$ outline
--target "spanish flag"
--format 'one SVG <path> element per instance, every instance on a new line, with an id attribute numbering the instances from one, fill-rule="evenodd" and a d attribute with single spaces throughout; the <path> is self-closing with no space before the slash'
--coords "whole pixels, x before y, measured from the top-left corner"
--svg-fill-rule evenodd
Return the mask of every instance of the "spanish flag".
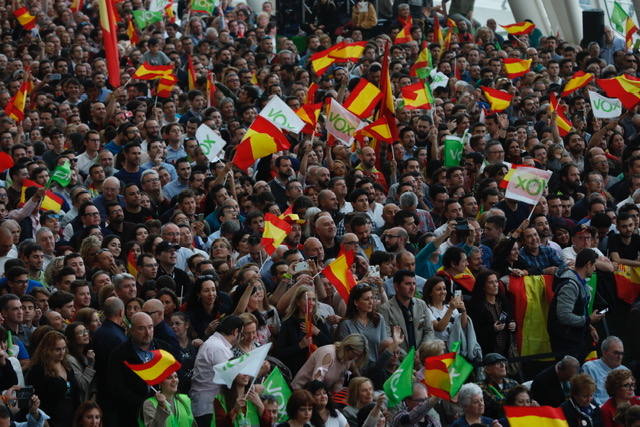
<path id="1" fill-rule="evenodd" d="M 100 27 L 102 34 L 108 74 L 108 80 L 113 88 L 119 87 L 121 83 L 120 76 L 120 58 L 117 43 L 117 25 L 118 19 L 116 15 L 114 3 L 110 0 L 98 0 Z"/>
<path id="2" fill-rule="evenodd" d="M 513 24 L 504 26 L 500 25 L 503 28 L 511 35 L 518 35 L 529 34 L 535 29 L 535 25 L 532 23 L 527 21 L 523 21 Z"/>
<path id="3" fill-rule="evenodd" d="M 376 118 L 385 117 L 391 131 L 392 137 L 395 141 L 399 139 L 399 134 L 396 122 L 395 113 L 395 106 L 393 93 L 393 89 L 391 84 L 389 66 L 389 53 L 390 47 L 388 41 L 385 45 L 384 55 L 382 61 L 382 68 L 380 80 L 380 87 L 383 97 Z M 377 154 L 376 158 L 378 163 L 377 167 L 381 165 L 382 159 L 380 153 L 380 149 L 379 145 L 376 145 Z"/>
<path id="4" fill-rule="evenodd" d="M 341 62 L 359 61 L 363 55 L 364 50 L 368 42 L 366 41 L 343 44 L 340 48 L 333 50 L 329 53 L 329 57 L 337 60 Z"/>
<path id="5" fill-rule="evenodd" d="M 295 112 L 306 124 L 301 131 L 302 133 L 311 135 L 314 133 L 323 103 L 318 103 L 316 104 L 304 104 L 297 110 Z"/>
<path id="6" fill-rule="evenodd" d="M 137 277 L 138 273 L 137 264 L 137 260 L 135 251 L 133 250 L 134 249 L 130 250 L 127 256 L 127 269 L 128 273 L 132 275 L 134 278 Z"/>
<path id="7" fill-rule="evenodd" d="M 633 36 L 638 30 L 638 28 L 634 23 L 631 17 L 629 16 L 628 16 L 625 21 L 625 41 L 627 49 L 631 49 L 633 42 Z"/>
<path id="8" fill-rule="evenodd" d="M 640 102 L 640 79 L 629 75 L 625 74 L 619 76 L 607 79 L 597 79 L 596 82 L 605 92 L 609 97 L 618 98 L 626 109 L 630 110 L 637 104 Z"/>
<path id="9" fill-rule="evenodd" d="M 564 412 L 561 408 L 555 408 L 548 406 L 523 406 L 515 407 L 505 406 L 504 409 L 506 417 L 511 427 L 529 427 L 533 426 L 540 427 L 568 427 L 569 425 L 566 420 Z"/>
<path id="10" fill-rule="evenodd" d="M 566 84 L 560 97 L 565 97 L 569 95 L 579 89 L 584 87 L 593 80 L 594 74 L 581 71 L 576 72 Z"/>
<path id="11" fill-rule="evenodd" d="M 265 250 L 270 255 L 272 255 L 278 247 L 284 240 L 291 231 L 292 228 L 290 223 L 282 219 L 271 213 L 266 213 L 264 216 L 264 230 L 262 236 L 261 243 Z"/>
<path id="12" fill-rule="evenodd" d="M 136 45 L 140 41 L 139 37 L 132 20 L 130 18 L 128 21 L 127 30 L 127 34 L 131 43 Z"/>
<path id="13" fill-rule="evenodd" d="M 362 141 L 362 137 L 367 136 L 384 142 L 391 143 L 394 141 L 390 127 L 386 117 L 381 115 L 378 119 L 364 127 L 356 131 L 355 138 Z"/>
<path id="14" fill-rule="evenodd" d="M 490 104 L 491 110 L 495 112 L 499 112 L 504 110 L 509 107 L 512 99 L 513 95 L 507 92 L 499 90 L 484 86 L 481 86 L 481 88 L 485 97 Z"/>
<path id="15" fill-rule="evenodd" d="M 73 0 L 70 6 L 70 10 L 75 13 L 83 9 L 84 6 L 83 1 L 84 0 Z"/>
<path id="16" fill-rule="evenodd" d="M 45 211 L 51 210 L 57 213 L 61 210 L 64 203 L 63 199 L 55 194 L 50 190 L 46 190 L 45 194 L 40 207 L 40 210 Z M 26 203 L 26 189 L 30 187 L 37 187 L 39 188 L 43 186 L 29 179 L 25 179 L 22 186 L 21 190 L 20 203 Z"/>
<path id="17" fill-rule="evenodd" d="M 140 364 L 132 364 L 126 361 L 122 362 L 146 383 L 150 385 L 156 385 L 162 382 L 172 374 L 180 369 L 181 365 L 172 354 L 164 350 L 152 350 L 151 352 L 153 356 L 151 360 L 148 362 Z"/>
<path id="18" fill-rule="evenodd" d="M 514 319 L 518 325 L 516 332 L 516 344 L 521 355 L 526 356 L 534 354 L 541 354 L 551 352 L 550 340 L 547 328 L 547 320 L 550 303 L 553 296 L 552 283 L 553 285 L 553 275 L 539 275 L 537 276 L 511 277 L 509 283 L 509 292 L 513 298 L 514 304 Z"/>
<path id="19" fill-rule="evenodd" d="M 174 10 L 174 5 L 173 1 L 169 1 L 165 6 L 164 8 L 165 14 L 169 23 L 174 23 L 176 22 L 176 18 Z"/>
<path id="20" fill-rule="evenodd" d="M 402 44 L 411 42 L 413 39 L 411 35 L 411 24 L 408 23 L 407 25 L 403 26 L 399 32 L 397 34 L 394 40 L 394 44 Z"/>
<path id="21" fill-rule="evenodd" d="M 168 78 L 173 75 L 173 66 L 169 65 L 152 65 L 146 62 L 138 68 L 132 76 L 132 78 L 143 80 L 152 80 L 164 78 Z"/>
<path id="22" fill-rule="evenodd" d="M 336 289 L 345 302 L 348 301 L 351 288 L 356 285 L 356 279 L 351 270 L 351 265 L 354 263 L 355 255 L 353 251 L 341 251 L 337 258 L 323 269 L 322 272 L 324 275 Z"/>
<path id="23" fill-rule="evenodd" d="M 290 149 L 290 143 L 282 132 L 273 124 L 263 117 L 258 115 L 250 127 L 245 134 L 242 140 L 238 145 L 234 156 L 232 162 L 240 168 L 246 170 L 257 160 L 279 151 Z"/>
<path id="24" fill-rule="evenodd" d="M 424 382 L 427 387 L 430 394 L 450 401 L 452 397 L 456 395 L 470 374 L 473 370 L 473 366 L 463 357 L 455 352 L 451 352 L 443 355 L 429 357 L 424 360 Z M 460 344 L 456 342 L 452 344 L 452 349 L 457 350 Z"/>
<path id="25" fill-rule="evenodd" d="M 300 218 L 298 214 L 294 214 L 293 211 L 293 206 L 289 205 L 287 209 L 279 216 L 277 217 L 280 219 L 286 221 L 290 223 L 294 223 L 295 222 L 299 224 L 304 224 L 305 220 Z"/>
<path id="26" fill-rule="evenodd" d="M 431 109 L 432 100 L 427 90 L 424 82 L 420 81 L 415 83 L 401 88 L 401 90 L 404 102 L 404 109 L 409 110 L 419 109 L 426 110 Z"/>
<path id="27" fill-rule="evenodd" d="M 426 78 L 430 70 L 433 66 L 433 62 L 430 50 L 428 48 L 426 41 L 422 43 L 422 48 L 415 62 L 410 69 L 410 76 L 414 77 L 418 77 L 422 79 Z"/>
<path id="28" fill-rule="evenodd" d="M 215 84 L 215 77 L 213 72 L 212 71 L 208 71 L 207 76 L 207 95 L 208 103 L 209 107 L 215 104 L 215 94 L 217 90 L 217 88 Z"/>
<path id="29" fill-rule="evenodd" d="M 193 63 L 192 56 L 189 56 L 188 59 L 187 68 L 188 86 L 188 90 L 194 90 L 196 87 L 196 76 L 195 69 Z"/>
<path id="30" fill-rule="evenodd" d="M 510 79 L 512 79 L 523 76 L 529 71 L 531 67 L 532 59 L 523 60 L 518 58 L 504 58 L 503 63 L 505 72 Z"/>
<path id="31" fill-rule="evenodd" d="M 618 264 L 618 268 L 614 272 L 614 276 L 616 287 L 616 291 L 618 298 L 632 305 L 640 295 L 640 267 L 634 267 Z"/>
<path id="32" fill-rule="evenodd" d="M 563 137 L 569 134 L 573 128 L 572 122 L 566 117 L 566 105 L 560 105 L 558 100 L 554 92 L 551 92 L 549 97 L 550 101 L 550 105 L 551 111 L 555 111 L 557 112 L 555 123 L 558 128 L 559 133 L 561 137 Z"/>
<path id="33" fill-rule="evenodd" d="M 437 43 L 442 49 L 444 46 L 444 39 L 440 25 L 439 18 L 438 20 L 437 17 L 434 19 L 433 28 L 433 43 Z"/>
<path id="34" fill-rule="evenodd" d="M 341 42 L 328 49 L 312 54 L 310 59 L 312 68 L 315 73 L 319 76 L 323 74 L 337 59 L 331 57 L 330 55 L 335 51 L 343 48 L 346 44 L 345 42 Z"/>
<path id="35" fill-rule="evenodd" d="M 29 72 L 24 75 L 24 79 L 19 89 L 6 105 L 4 110 L 6 114 L 17 122 L 21 122 L 25 116 L 25 111 L 29 93 L 33 87 L 31 80 L 31 76 Z"/>
<path id="36" fill-rule="evenodd" d="M 375 108 L 381 100 L 383 95 L 380 89 L 362 77 L 343 103 L 345 108 L 360 118 L 366 118 L 370 116 Z"/>
<path id="37" fill-rule="evenodd" d="M 14 161 L 13 159 L 8 153 L 4 152 L 0 152 L 0 172 L 2 172 L 14 166 Z"/>
<path id="38" fill-rule="evenodd" d="M 449 17 L 447 19 L 447 27 L 455 33 L 459 33 L 459 30 L 456 21 Z"/>
<path id="39" fill-rule="evenodd" d="M 27 31 L 31 30 L 36 27 L 37 22 L 37 18 L 29 13 L 29 11 L 26 7 L 22 7 L 12 12 L 22 27 Z"/>
<path id="40" fill-rule="evenodd" d="M 173 74 L 165 78 L 164 77 L 159 79 L 156 91 L 156 94 L 158 97 L 167 98 L 171 97 L 172 92 L 177 83 L 177 78 Z"/>
<path id="41" fill-rule="evenodd" d="M 312 82 L 308 88 L 304 104 L 314 104 L 315 102 L 315 95 L 319 87 L 317 83 L 313 82 Z"/>

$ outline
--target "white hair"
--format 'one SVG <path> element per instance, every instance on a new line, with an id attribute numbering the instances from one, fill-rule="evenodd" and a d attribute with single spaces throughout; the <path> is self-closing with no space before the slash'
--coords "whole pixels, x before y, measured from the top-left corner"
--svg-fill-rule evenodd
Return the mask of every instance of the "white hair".
<path id="1" fill-rule="evenodd" d="M 472 398 L 479 395 L 482 396 L 483 393 L 481 388 L 477 384 L 473 383 L 465 383 L 461 388 L 458 394 L 458 401 L 463 408 L 467 406 L 471 403 Z"/>

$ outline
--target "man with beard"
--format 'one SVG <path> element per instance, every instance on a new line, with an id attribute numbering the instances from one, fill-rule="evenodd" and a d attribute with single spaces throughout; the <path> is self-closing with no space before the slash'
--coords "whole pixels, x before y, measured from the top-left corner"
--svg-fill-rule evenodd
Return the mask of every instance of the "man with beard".
<path id="1" fill-rule="evenodd" d="M 554 193 L 560 193 L 563 195 L 571 196 L 575 200 L 579 199 L 584 195 L 579 192 L 581 186 L 580 171 L 579 167 L 575 164 L 571 163 L 566 163 L 561 169 L 559 175 L 560 178 Z"/>
<path id="2" fill-rule="evenodd" d="M 421 115 L 415 123 L 414 134 L 415 132 L 416 146 L 419 147 L 425 147 L 429 148 L 431 143 L 429 139 L 429 134 L 433 126 L 432 121 L 429 116 L 425 115 Z"/>
<path id="3" fill-rule="evenodd" d="M 106 177 L 110 177 L 114 175 L 117 171 L 114 166 L 114 156 L 112 152 L 106 149 L 101 150 L 98 156 L 98 162 L 103 168 Z"/>
<path id="4" fill-rule="evenodd" d="M 142 153 L 140 142 L 129 142 L 123 149 L 125 159 L 122 167 L 114 176 L 120 180 L 125 184 L 134 184 L 139 185 L 140 183 L 141 173 L 145 170 L 140 166 Z"/>
<path id="5" fill-rule="evenodd" d="M 149 197 L 151 201 L 151 209 L 156 217 L 160 216 L 171 207 L 171 201 L 165 197 L 161 184 L 158 172 L 152 169 L 146 169 L 141 176 L 141 185 L 142 189 Z"/>
<path id="6" fill-rule="evenodd" d="M 366 177 L 368 177 L 372 179 L 383 187 L 385 192 L 387 192 L 389 187 L 384 176 L 381 172 L 376 169 L 375 165 L 376 161 L 376 156 L 375 151 L 372 147 L 366 146 L 361 149 L 359 156 L 360 162 L 356 168 L 356 170 L 362 171 Z"/>
<path id="7" fill-rule="evenodd" d="M 91 197 L 96 197 L 102 193 L 102 186 L 106 178 L 106 175 L 103 167 L 99 164 L 94 164 L 89 167 L 89 175 L 86 181 L 87 188 L 91 195 Z"/>
<path id="8" fill-rule="evenodd" d="M 615 234 L 609 237 L 608 250 L 611 261 L 621 264 L 634 267 L 640 266 L 640 261 L 638 261 L 640 253 L 640 237 L 636 232 L 636 226 L 634 220 L 629 213 L 624 212 L 619 214 L 616 219 L 616 226 L 619 234 Z"/>
<path id="9" fill-rule="evenodd" d="M 164 160 L 165 146 L 164 142 L 160 139 L 156 139 L 148 142 L 147 147 L 147 153 L 148 161 L 142 164 L 143 169 L 150 169 L 154 167 L 162 166 L 168 171 L 173 181 L 177 178 L 177 173 L 175 167 L 169 163 Z"/>
<path id="10" fill-rule="evenodd" d="M 551 240 L 552 233 L 550 227 L 549 222 L 546 216 L 542 214 L 532 215 L 531 223 L 533 227 L 537 230 L 540 240 L 540 244 L 543 246 L 548 246 L 555 250 L 559 255 L 562 249 L 557 243 Z"/>
<path id="11" fill-rule="evenodd" d="M 287 182 L 292 178 L 294 172 L 292 166 L 291 158 L 287 156 L 278 156 L 274 163 L 276 175 L 269 183 L 270 190 L 274 197 L 282 213 L 287 209 L 288 205 L 286 191 Z"/>
<path id="12" fill-rule="evenodd" d="M 125 222 L 124 209 L 117 202 L 108 202 L 106 207 L 107 213 L 107 223 L 106 232 L 109 234 L 114 234 L 120 237 L 121 241 L 125 241 L 129 240 L 129 237 L 133 235 L 136 224 L 131 222 Z"/>
<path id="13" fill-rule="evenodd" d="M 584 157 L 585 143 L 583 138 L 580 134 L 576 133 L 570 133 L 565 139 L 567 142 L 567 149 L 573 162 L 578 169 L 584 170 Z"/>
<path id="14" fill-rule="evenodd" d="M 139 186 L 133 183 L 129 183 L 125 187 L 124 191 L 125 201 L 124 215 L 125 221 L 137 224 L 141 224 L 154 217 L 151 211 L 141 205 L 142 198 Z"/>
<path id="15" fill-rule="evenodd" d="M 400 227 L 393 227 L 384 231 L 381 236 L 381 239 L 384 244 L 386 251 L 395 254 L 402 252 L 407 251 L 407 245 L 409 237 L 408 233 L 404 228 Z"/>
<path id="16" fill-rule="evenodd" d="M 137 141 L 140 137 L 140 132 L 136 125 L 130 122 L 122 124 L 118 130 L 118 133 L 116 137 L 105 145 L 105 149 L 109 150 L 113 155 L 117 155 L 122 151 L 124 146 L 131 142 Z"/>

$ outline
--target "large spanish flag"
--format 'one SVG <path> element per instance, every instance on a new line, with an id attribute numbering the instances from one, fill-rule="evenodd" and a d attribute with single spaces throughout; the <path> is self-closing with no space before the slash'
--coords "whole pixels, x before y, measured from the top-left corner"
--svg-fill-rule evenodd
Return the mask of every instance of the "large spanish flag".
<path id="1" fill-rule="evenodd" d="M 413 39 L 411 35 L 411 25 L 412 24 L 408 23 L 406 25 L 402 27 L 400 31 L 397 34 L 394 40 L 394 44 L 402 44 L 411 42 Z"/>
<path id="2" fill-rule="evenodd" d="M 380 89 L 362 77 L 353 89 L 343 103 L 343 106 L 352 113 L 361 118 L 365 118 L 370 117 L 374 109 L 381 100 L 383 96 Z"/>
<path id="3" fill-rule="evenodd" d="M 4 110 L 6 114 L 17 122 L 21 122 L 25 116 L 25 111 L 29 93 L 33 87 L 31 80 L 31 75 L 27 72 L 24 77 L 24 79 L 19 89 L 6 105 Z"/>
<path id="4" fill-rule="evenodd" d="M 151 80 L 165 78 L 170 78 L 173 74 L 173 66 L 169 65 L 152 65 L 146 62 L 139 66 L 139 67 L 132 76 L 132 78 L 143 80 Z"/>
<path id="5" fill-rule="evenodd" d="M 523 406 L 515 407 L 505 406 L 504 409 L 506 417 L 511 427 L 568 427 L 569 425 L 566 420 L 564 412 L 561 408 L 555 408 L 548 406 Z"/>
<path id="6" fill-rule="evenodd" d="M 291 231 L 292 228 L 290 223 L 282 219 L 271 213 L 266 213 L 264 216 L 264 230 L 262 236 L 261 243 L 268 254 L 272 255 L 278 247 L 284 240 Z"/>
<path id="7" fill-rule="evenodd" d="M 116 88 L 120 86 L 121 82 L 120 77 L 120 59 L 117 44 L 117 20 L 114 7 L 113 0 L 98 0 L 100 25 L 102 33 L 104 49 L 106 58 L 108 76 L 108 80 L 112 87 Z"/>
<path id="8" fill-rule="evenodd" d="M 553 295 L 552 285 L 553 281 L 553 275 L 538 275 L 540 276 L 509 277 L 509 293 L 513 296 L 514 304 L 514 317 L 518 327 L 516 331 L 516 341 L 520 355 L 525 356 L 551 352 L 550 340 L 547 330 L 547 322 L 549 306 Z"/>
<path id="9" fill-rule="evenodd" d="M 596 82 L 605 92 L 609 97 L 618 98 L 626 109 L 630 110 L 637 104 L 640 102 L 640 79 L 630 75 L 624 74 L 616 77 L 605 79 L 597 79 Z"/>
<path id="10" fill-rule="evenodd" d="M 576 72 L 566 84 L 560 97 L 565 97 L 577 90 L 584 87 L 593 80 L 594 74 L 585 72 L 581 70 Z"/>
<path id="11" fill-rule="evenodd" d="M 238 145 L 234 156 L 232 162 L 240 168 L 245 170 L 249 167 L 257 160 L 279 151 L 290 149 L 290 143 L 282 132 L 273 124 L 263 117 L 258 115 L 250 127 L 245 134 L 242 140 Z"/>
<path id="12" fill-rule="evenodd" d="M 614 271 L 614 275 L 616 286 L 616 291 L 618 298 L 629 304 L 633 304 L 640 295 L 640 267 L 634 267 L 618 264 L 618 268 Z"/>
<path id="13" fill-rule="evenodd" d="M 484 86 L 481 86 L 484 95 L 490 104 L 491 110 L 495 112 L 499 112 L 504 110 L 510 106 L 513 95 L 507 92 L 500 90 Z"/>
<path id="14" fill-rule="evenodd" d="M 386 117 L 381 115 L 377 120 L 356 131 L 355 138 L 362 141 L 364 136 L 367 136 L 384 142 L 391 143 L 394 141 L 390 127 Z"/>
<path id="15" fill-rule="evenodd" d="M 45 194 L 40 206 L 40 211 L 49 211 L 60 212 L 64 203 L 63 199 L 54 193 L 50 190 L 46 190 Z M 20 203 L 26 202 L 26 189 L 30 187 L 37 187 L 39 188 L 43 186 L 29 179 L 25 179 L 22 186 L 21 190 Z"/>
<path id="16" fill-rule="evenodd" d="M 26 7 L 22 7 L 12 12 L 22 27 L 27 31 L 31 30 L 36 27 L 37 22 L 37 18 L 29 13 L 29 11 Z"/>
<path id="17" fill-rule="evenodd" d="M 351 270 L 351 265 L 354 263 L 355 255 L 353 251 L 341 251 L 337 258 L 323 269 L 322 272 L 324 275 L 336 289 L 346 303 L 348 301 L 351 288 L 356 285 L 356 278 Z"/>
<path id="18" fill-rule="evenodd" d="M 562 138 L 563 137 L 569 134 L 573 128 L 572 122 L 566 117 L 566 105 L 560 105 L 558 100 L 554 92 L 551 92 L 550 97 L 550 105 L 551 111 L 556 111 L 556 116 L 555 123 L 558 128 L 559 134 Z"/>
<path id="19" fill-rule="evenodd" d="M 532 59 L 507 58 L 503 58 L 503 63 L 505 72 L 510 79 L 511 79 L 523 76 L 529 71 L 531 67 Z"/>
<path id="20" fill-rule="evenodd" d="M 152 350 L 153 357 L 149 362 L 138 364 L 132 364 L 126 361 L 122 362 L 145 382 L 150 385 L 156 385 L 162 382 L 172 374 L 180 369 L 181 365 L 172 354 L 164 350 Z"/>
<path id="21" fill-rule="evenodd" d="M 341 42 L 330 48 L 323 51 L 312 54 L 310 59 L 312 68 L 315 73 L 320 76 L 337 60 L 330 56 L 334 51 L 342 49 L 346 44 L 345 42 Z"/>
<path id="22" fill-rule="evenodd" d="M 525 21 L 521 21 L 523 22 L 518 22 L 514 24 L 504 26 L 500 25 L 503 28 L 511 35 L 516 35 L 529 34 L 535 29 L 535 25 L 533 23 Z"/>
<path id="23" fill-rule="evenodd" d="M 338 48 L 333 50 L 329 53 L 329 57 L 337 60 L 341 62 L 359 61 L 363 55 L 364 50 L 367 44 L 367 41 L 359 41 L 361 42 L 356 42 L 345 44 Z"/>
<path id="24" fill-rule="evenodd" d="M 423 80 L 416 83 L 402 87 L 401 91 L 404 102 L 404 109 L 409 110 L 419 109 L 426 110 L 431 109 L 432 100 Z"/>

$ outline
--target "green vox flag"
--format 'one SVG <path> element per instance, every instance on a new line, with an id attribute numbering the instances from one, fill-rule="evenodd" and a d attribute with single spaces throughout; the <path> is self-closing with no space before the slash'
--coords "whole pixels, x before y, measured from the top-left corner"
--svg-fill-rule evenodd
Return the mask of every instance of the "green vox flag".
<path id="1" fill-rule="evenodd" d="M 206 13 L 212 15 L 215 8 L 217 4 L 217 0 L 191 0 L 191 11 L 194 12 Z"/>
<path id="2" fill-rule="evenodd" d="M 162 21 L 163 17 L 163 10 L 156 11 L 142 10 L 133 10 L 132 12 L 134 21 L 135 21 L 137 27 L 141 30 L 154 23 Z"/>
<path id="3" fill-rule="evenodd" d="M 447 167 L 455 166 L 459 166 L 462 156 L 464 144 L 461 138 L 454 136 L 446 136 L 444 143 L 444 165 Z"/>
<path id="4" fill-rule="evenodd" d="M 288 417 L 286 411 L 286 406 L 292 392 L 278 367 L 276 367 L 266 379 L 263 384 L 264 388 L 264 394 L 266 394 L 274 396 L 278 403 L 279 421 L 284 422 Z"/>
<path id="5" fill-rule="evenodd" d="M 612 12 L 610 18 L 611 23 L 618 32 L 624 33 L 625 25 L 625 21 L 628 15 L 619 3 L 614 1 L 614 7 Z"/>
<path id="6" fill-rule="evenodd" d="M 49 185 L 54 181 L 63 187 L 68 186 L 71 180 L 71 174 L 72 174 L 69 160 L 66 160 L 64 164 L 56 166 L 51 177 L 49 181 Z"/>
<path id="7" fill-rule="evenodd" d="M 590 294 L 588 309 L 588 314 L 591 314 L 593 312 L 593 308 L 596 294 L 597 290 L 597 274 L 595 271 L 591 276 L 587 282 L 587 285 L 589 289 L 589 296 Z"/>
<path id="8" fill-rule="evenodd" d="M 396 406 L 405 398 L 412 395 L 413 375 L 413 371 L 415 352 L 415 348 L 412 348 L 398 368 L 384 384 L 383 388 L 388 400 L 388 407 L 392 408 Z"/>
<path id="9" fill-rule="evenodd" d="M 454 361 L 448 368 L 451 385 L 450 392 L 450 396 L 453 397 L 458 394 L 459 390 L 473 371 L 473 365 L 470 363 L 462 356 L 458 352 L 460 346 L 460 342 L 454 342 L 451 347 L 451 350 L 456 353 Z"/>

